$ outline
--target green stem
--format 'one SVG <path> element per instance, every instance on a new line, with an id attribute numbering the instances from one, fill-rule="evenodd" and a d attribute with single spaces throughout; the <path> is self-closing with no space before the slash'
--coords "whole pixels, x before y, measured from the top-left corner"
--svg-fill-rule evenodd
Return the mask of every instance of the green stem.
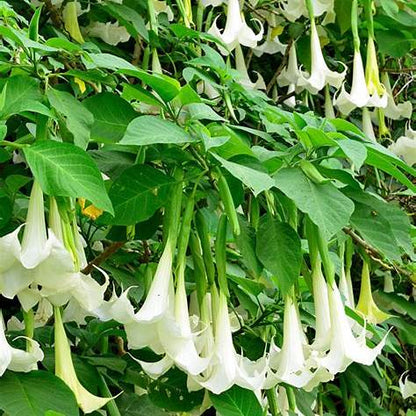
<path id="1" fill-rule="evenodd" d="M 25 327 L 25 336 L 28 338 L 33 339 L 34 335 L 34 313 L 32 309 L 27 310 L 29 311 L 23 311 L 23 315 Z M 32 350 L 32 343 L 29 339 L 26 342 L 26 351 L 29 352 Z"/>
<path id="2" fill-rule="evenodd" d="M 309 17 L 311 21 L 311 24 L 314 24 L 314 17 L 315 19 L 313 5 L 312 0 L 305 0 L 305 2 Z"/>
<path id="3" fill-rule="evenodd" d="M 366 20 L 369 38 L 370 36 L 373 40 L 375 38 L 374 33 L 374 26 L 372 10 L 373 0 L 363 0 Z"/>
<path id="4" fill-rule="evenodd" d="M 355 51 L 359 51 L 360 47 L 360 40 L 358 30 L 358 0 L 352 0 L 351 11 L 351 28 L 353 36 L 354 43 L 354 47 Z"/>
<path id="5" fill-rule="evenodd" d="M 98 379 L 100 394 L 104 397 L 112 397 L 112 395 L 104 378 L 100 373 Z M 106 405 L 107 410 L 109 416 L 121 416 L 121 414 L 115 402 L 115 400 L 110 400 Z"/>
<path id="6" fill-rule="evenodd" d="M 276 388 L 273 388 L 266 390 L 266 395 L 268 403 L 270 414 L 273 416 L 279 416 L 280 414 L 277 399 Z"/>

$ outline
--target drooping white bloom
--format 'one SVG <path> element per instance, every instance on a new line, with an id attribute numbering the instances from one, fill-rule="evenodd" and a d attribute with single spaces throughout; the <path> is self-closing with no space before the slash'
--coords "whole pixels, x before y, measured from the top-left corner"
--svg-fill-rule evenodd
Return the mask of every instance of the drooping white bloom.
<path id="1" fill-rule="evenodd" d="M 306 7 L 305 0 L 284 0 L 280 8 L 283 14 L 288 20 L 293 22 L 302 16 L 308 17 L 308 11 Z M 334 0 L 312 0 L 313 10 L 315 18 L 316 17 L 323 15 L 321 14 L 328 13 L 324 20 L 324 24 L 333 22 L 335 20 L 334 7 Z"/>
<path id="2" fill-rule="evenodd" d="M 371 365 L 380 353 L 385 343 L 385 338 L 375 347 L 371 348 L 366 345 L 366 331 L 364 327 L 357 338 L 353 333 L 345 311 L 340 292 L 335 283 L 332 286 L 328 285 L 328 293 L 331 322 L 331 338 L 330 349 L 327 355 L 319 362 L 333 374 L 343 372 L 353 361 L 364 365 Z"/>
<path id="3" fill-rule="evenodd" d="M 225 1 L 221 0 L 201 0 L 201 4 L 202 3 L 204 7 L 213 6 L 211 7 L 216 7 L 220 5 Z"/>
<path id="4" fill-rule="evenodd" d="M 282 54 L 285 52 L 287 45 L 282 43 L 279 38 L 275 33 L 275 29 L 269 25 L 266 38 L 264 42 L 260 45 L 256 46 L 253 50 L 254 55 L 258 56 L 262 56 L 264 53 L 271 54 L 281 53 Z"/>
<path id="5" fill-rule="evenodd" d="M 318 263 L 312 272 L 312 279 L 314 303 L 315 307 L 316 325 L 316 330 L 314 343 L 312 344 L 312 348 L 323 351 L 327 350 L 330 344 L 331 319 L 330 314 L 328 296 L 328 291 L 325 279 L 323 275 L 320 262 Z"/>
<path id="6" fill-rule="evenodd" d="M 37 362 L 43 360 L 43 353 L 40 348 L 38 343 L 34 340 L 30 340 L 31 344 L 31 351 L 29 352 L 18 349 L 10 346 L 6 338 L 2 312 L 0 309 L 0 377 L 8 369 L 19 372 L 28 372 L 37 369 Z"/>
<path id="7" fill-rule="evenodd" d="M 400 391 L 404 399 L 406 399 L 413 396 L 416 396 L 416 383 L 410 381 L 408 375 L 406 378 L 406 372 L 401 375 L 401 376 L 399 380 L 399 385 Z"/>
<path id="8" fill-rule="evenodd" d="M 119 26 L 118 22 L 113 23 L 109 22 L 105 23 L 101 22 L 94 22 L 85 29 L 86 33 L 90 36 L 101 38 L 105 42 L 111 45 L 116 45 L 120 43 L 126 42 L 130 39 L 130 35 L 124 26 Z"/>
<path id="9" fill-rule="evenodd" d="M 277 82 L 279 86 L 283 87 L 284 86 L 288 86 L 297 85 L 299 79 L 301 75 L 301 71 L 298 67 L 297 55 L 296 50 L 296 45 L 294 41 L 290 47 L 287 66 L 284 68 L 277 78 Z"/>
<path id="10" fill-rule="evenodd" d="M 396 140 L 396 142 L 390 145 L 388 149 L 401 158 L 410 166 L 416 165 L 416 131 L 412 130 L 409 125 L 405 131 L 405 135 Z"/>
<path id="11" fill-rule="evenodd" d="M 214 314 L 215 338 L 213 350 L 213 355 L 207 370 L 202 375 L 190 377 L 193 382 L 207 389 L 215 394 L 220 394 L 235 384 L 247 389 L 256 390 L 262 387 L 265 379 L 265 375 L 267 367 L 267 362 L 265 356 L 254 362 L 253 362 L 244 357 L 237 354 L 233 344 L 227 305 L 227 300 L 224 294 L 220 293 L 218 294 L 212 293 L 214 301 L 217 305 L 213 310 Z M 188 387 L 193 384 L 188 382 Z"/>
<path id="12" fill-rule="evenodd" d="M 242 50 L 240 45 L 237 45 L 235 51 L 236 69 L 239 73 L 241 77 L 239 78 L 238 82 L 248 89 L 266 89 L 266 86 L 263 77 L 256 71 L 257 79 L 255 83 L 250 80 L 244 58 Z"/>
<path id="13" fill-rule="evenodd" d="M 375 142 L 376 142 L 376 139 L 371 119 L 371 116 L 368 108 L 365 106 L 362 110 L 362 129 L 366 136 L 371 140 Z"/>
<path id="14" fill-rule="evenodd" d="M 375 46 L 374 39 L 370 36 L 368 39 L 367 50 L 366 62 L 365 75 L 367 88 L 370 99 L 366 105 L 369 107 L 377 107 L 384 108 L 387 106 L 387 102 L 388 96 L 384 85 L 380 81 L 379 76 L 379 72 L 377 60 L 377 56 Z"/>
<path id="15" fill-rule="evenodd" d="M 343 63 L 344 69 L 341 73 L 330 70 L 325 61 L 321 48 L 317 29 L 314 20 L 311 21 L 311 32 L 310 36 L 311 48 L 311 73 L 301 72 L 297 85 L 303 87 L 313 94 L 315 94 L 328 84 L 336 88 L 340 87 L 345 77 L 346 71 L 346 67 Z"/>
<path id="16" fill-rule="evenodd" d="M 339 109 L 342 114 L 347 115 L 355 108 L 359 107 L 360 108 L 365 106 L 369 103 L 370 97 L 367 89 L 364 68 L 360 52 L 361 51 L 357 50 L 354 52 L 353 67 L 353 71 L 351 92 L 347 93 L 345 89 L 345 85 L 343 84 L 340 92 L 334 100 L 334 104 Z"/>
<path id="17" fill-rule="evenodd" d="M 381 78 L 382 76 L 382 82 L 386 89 L 387 95 L 387 105 L 384 109 L 384 113 L 385 117 L 395 120 L 402 118 L 410 118 L 412 114 L 412 102 L 408 101 L 402 103 L 396 104 L 393 96 L 393 92 L 391 87 L 390 82 L 389 76 L 387 72 L 383 72 Z"/>
<path id="18" fill-rule="evenodd" d="M 281 350 L 273 345 L 270 354 L 270 369 L 268 376 L 267 387 L 274 384 L 282 382 L 289 384 L 298 388 L 302 388 L 312 380 L 313 375 L 307 363 L 306 354 L 307 345 L 304 333 L 300 322 L 296 305 L 293 299 L 288 295 L 285 300 L 284 316 L 283 321 L 283 342 Z"/>
<path id="19" fill-rule="evenodd" d="M 239 0 L 228 0 L 227 15 L 226 25 L 222 32 L 218 29 L 217 24 L 218 16 L 214 21 L 208 32 L 222 40 L 227 46 L 229 51 L 233 50 L 236 46 L 238 44 L 252 48 L 256 46 L 263 36 L 263 28 L 262 26 L 258 34 L 255 34 L 253 30 L 246 24 L 245 20 L 240 8 Z M 219 48 L 223 54 L 229 53 L 224 48 Z"/>
<path id="20" fill-rule="evenodd" d="M 54 314 L 55 320 L 55 324 L 54 328 L 55 332 L 55 374 L 64 381 L 74 394 L 78 404 L 84 413 L 90 413 L 102 407 L 114 398 L 104 398 L 93 395 L 86 389 L 82 385 L 78 380 L 72 360 L 70 346 L 66 335 L 59 308 L 55 307 Z"/>

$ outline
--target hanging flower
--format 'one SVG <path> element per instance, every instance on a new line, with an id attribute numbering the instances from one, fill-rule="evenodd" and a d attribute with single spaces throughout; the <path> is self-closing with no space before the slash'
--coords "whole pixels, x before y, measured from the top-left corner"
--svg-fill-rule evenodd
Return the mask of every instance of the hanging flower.
<path id="1" fill-rule="evenodd" d="M 370 274 L 368 262 L 364 260 L 363 264 L 361 280 L 361 286 L 360 295 L 356 310 L 364 315 L 365 320 L 371 323 L 376 324 L 383 322 L 391 316 L 379 309 L 374 301 L 371 290 Z"/>
<path id="2" fill-rule="evenodd" d="M 392 88 L 391 90 L 390 80 L 387 72 L 383 72 L 381 78 L 382 76 L 382 82 L 385 87 L 387 95 L 387 105 L 384 109 L 384 113 L 385 117 L 395 120 L 402 118 L 410 118 L 412 114 L 412 102 L 408 101 L 402 103 L 396 104 L 394 98 Z"/>
<path id="3" fill-rule="evenodd" d="M 254 55 L 260 57 L 265 53 L 270 54 L 274 54 L 279 53 L 284 54 L 287 46 L 280 41 L 277 33 L 276 32 L 280 29 L 276 27 L 273 27 L 269 25 L 265 41 L 260 45 L 256 46 L 253 50 Z"/>
<path id="4" fill-rule="evenodd" d="M 219 48 L 223 54 L 226 54 L 234 49 L 238 44 L 252 48 L 256 46 L 263 36 L 263 28 L 262 26 L 258 34 L 255 34 L 253 30 L 247 26 L 243 15 L 240 8 L 239 0 L 228 0 L 227 17 L 225 28 L 222 32 L 218 29 L 217 24 L 218 16 L 214 21 L 208 33 L 217 37 L 228 47 L 228 51 L 223 48 Z"/>
<path id="5" fill-rule="evenodd" d="M 375 44 L 373 39 L 370 35 L 368 39 L 367 49 L 367 53 L 365 73 L 366 82 L 367 88 L 370 98 L 366 105 L 369 107 L 378 107 L 385 108 L 387 105 L 387 95 L 386 90 L 384 86 L 380 81 L 379 76 L 379 72 L 376 53 Z"/>
<path id="6" fill-rule="evenodd" d="M 111 400 L 114 398 L 104 398 L 93 395 L 86 389 L 82 385 L 78 380 L 72 360 L 70 346 L 66 335 L 59 308 L 55 307 L 54 311 L 55 323 L 55 374 L 64 381 L 74 394 L 78 404 L 84 413 L 90 413 L 99 409 Z"/>
<path id="7" fill-rule="evenodd" d="M 347 93 L 345 89 L 345 84 L 342 84 L 341 91 L 334 100 L 334 104 L 342 114 L 347 115 L 355 108 L 360 108 L 366 106 L 370 100 L 370 95 L 367 88 L 365 77 L 364 68 L 360 52 L 361 51 L 357 50 L 354 52 L 353 69 L 353 74 L 351 92 Z"/>
<path id="8" fill-rule="evenodd" d="M 239 73 L 240 77 L 239 82 L 241 84 L 245 87 L 249 89 L 267 89 L 263 78 L 260 74 L 256 72 L 257 76 L 257 81 L 254 83 L 250 80 L 244 58 L 242 50 L 240 45 L 237 45 L 236 48 L 235 53 L 236 65 L 236 69 Z"/>
<path id="9" fill-rule="evenodd" d="M 280 7 L 282 13 L 289 21 L 294 22 L 302 16 L 308 17 L 308 11 L 304 0 L 284 0 Z M 324 20 L 324 24 L 331 23 L 335 21 L 334 5 L 334 0 L 312 0 L 313 8 L 314 12 L 314 16 L 318 17 L 327 12 L 327 15 Z"/>
<path id="10" fill-rule="evenodd" d="M 194 383 L 207 389 L 215 394 L 219 394 L 225 391 L 235 384 L 247 389 L 256 390 L 262 388 L 265 378 L 267 363 L 265 356 L 254 362 L 253 362 L 244 357 L 237 354 L 233 344 L 226 296 L 222 293 L 217 294 L 212 292 L 214 307 L 213 306 L 215 333 L 214 340 L 213 355 L 207 370 L 201 375 L 191 377 L 192 383 L 188 383 L 188 387 Z"/>
<path id="11" fill-rule="evenodd" d="M 371 119 L 371 116 L 369 111 L 367 107 L 362 108 L 362 129 L 365 134 L 371 141 L 376 142 L 376 139 Z"/>
<path id="12" fill-rule="evenodd" d="M 43 360 L 44 355 L 36 341 L 28 339 L 31 343 L 31 347 L 29 352 L 12 347 L 8 343 L 5 334 L 5 330 L 2 312 L 0 309 L 0 377 L 7 369 L 18 372 L 29 372 L 37 369 L 37 362 Z"/>
<path id="13" fill-rule="evenodd" d="M 410 381 L 408 376 L 406 376 L 407 371 L 401 375 L 401 376 L 399 380 L 399 388 L 401 393 L 403 397 L 403 399 L 406 399 L 413 396 L 416 396 L 416 383 Z"/>
<path id="14" fill-rule="evenodd" d="M 404 160 L 409 166 L 413 166 L 416 162 L 416 131 L 412 130 L 409 125 L 405 130 L 405 135 L 397 139 L 395 143 L 392 144 L 387 148 L 393 153 Z"/>
<path id="15" fill-rule="evenodd" d="M 311 48 L 311 73 L 301 72 L 297 85 L 303 87 L 313 94 L 315 94 L 321 90 L 324 86 L 328 84 L 336 88 L 340 87 L 345 77 L 346 71 L 346 67 L 343 63 L 344 69 L 341 73 L 330 70 L 325 61 L 321 48 L 318 34 L 314 20 L 312 18 L 311 23 L 311 32 L 310 36 Z"/>
<path id="16" fill-rule="evenodd" d="M 280 87 L 287 86 L 293 86 L 297 85 L 298 81 L 301 76 L 301 71 L 298 67 L 297 55 L 296 50 L 296 45 L 294 41 L 290 47 L 287 65 L 277 77 L 277 82 Z"/>
<path id="17" fill-rule="evenodd" d="M 319 362 L 333 374 L 343 372 L 353 361 L 365 365 L 371 365 L 379 354 L 384 346 L 386 337 L 374 348 L 367 347 L 366 342 L 366 329 L 363 327 L 360 334 L 357 338 L 353 333 L 345 311 L 340 292 L 335 283 L 332 286 L 328 284 L 328 293 L 331 322 L 331 335 L 330 349 L 327 355 Z"/>

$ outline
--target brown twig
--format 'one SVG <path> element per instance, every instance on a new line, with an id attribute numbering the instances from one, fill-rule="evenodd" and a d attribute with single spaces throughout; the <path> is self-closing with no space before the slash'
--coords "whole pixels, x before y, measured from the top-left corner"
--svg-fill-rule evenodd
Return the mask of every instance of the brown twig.
<path id="1" fill-rule="evenodd" d="M 61 16 L 59 12 L 56 7 L 52 4 L 51 0 L 43 0 L 46 9 L 49 14 L 54 25 L 58 28 L 63 28 L 64 24 Z"/>
<path id="2" fill-rule="evenodd" d="M 388 68 L 381 68 L 381 71 L 395 74 L 407 73 L 412 72 L 416 72 L 416 67 L 411 67 L 407 68 L 396 69 Z"/>
<path id="3" fill-rule="evenodd" d="M 293 44 L 293 39 L 290 39 L 288 43 L 281 64 L 280 64 L 272 78 L 268 84 L 266 88 L 266 93 L 269 93 L 275 84 L 278 77 L 285 67 L 288 61 L 289 53 L 291 48 Z"/>
<path id="4" fill-rule="evenodd" d="M 95 258 L 90 262 L 87 265 L 81 272 L 86 275 L 90 274 L 94 267 L 94 266 L 98 266 L 104 262 L 107 259 L 121 248 L 125 243 L 125 241 L 118 241 L 120 242 L 115 242 L 113 243 L 104 250 L 100 255 Z"/>
<path id="5" fill-rule="evenodd" d="M 358 244 L 364 249 L 371 259 L 379 264 L 384 268 L 388 270 L 395 270 L 400 273 L 410 278 L 411 273 L 404 269 L 394 264 L 388 264 L 384 261 L 381 253 L 376 249 L 369 244 L 351 229 L 344 226 L 343 231 L 347 234 Z"/>

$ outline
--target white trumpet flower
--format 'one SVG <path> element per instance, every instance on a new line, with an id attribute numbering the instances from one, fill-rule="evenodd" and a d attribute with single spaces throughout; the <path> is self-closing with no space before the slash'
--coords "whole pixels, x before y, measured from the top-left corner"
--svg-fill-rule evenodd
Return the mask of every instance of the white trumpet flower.
<path id="1" fill-rule="evenodd" d="M 286 44 L 281 43 L 278 36 L 275 34 L 276 30 L 269 25 L 266 38 L 264 42 L 260 45 L 256 46 L 253 50 L 254 55 L 260 57 L 265 53 L 270 54 L 274 54 L 279 53 L 284 54 L 287 46 Z"/>
<path id="2" fill-rule="evenodd" d="M 328 369 L 333 374 L 343 372 L 353 361 L 364 365 L 371 365 L 379 354 L 384 346 L 386 337 L 375 347 L 371 348 L 366 345 L 366 329 L 363 327 L 360 335 L 356 338 L 353 333 L 345 311 L 340 292 L 335 283 L 332 286 L 328 285 L 328 293 L 331 322 L 331 338 L 330 349 L 327 355 L 320 360 L 321 365 Z"/>
<path id="3" fill-rule="evenodd" d="M 416 165 L 416 131 L 412 130 L 409 125 L 405 131 L 405 135 L 398 138 L 396 142 L 390 145 L 388 148 L 391 152 L 400 157 L 410 166 Z"/>
<path id="4" fill-rule="evenodd" d="M 359 107 L 360 108 L 366 106 L 370 100 L 370 96 L 367 89 L 364 68 L 360 52 L 361 51 L 357 50 L 354 52 L 353 67 L 353 72 L 351 92 L 347 93 L 345 89 L 345 85 L 343 84 L 340 92 L 334 100 L 334 104 L 342 114 L 347 115 L 355 108 Z"/>
<path id="5" fill-rule="evenodd" d="M 301 71 L 298 67 L 297 55 L 296 50 L 296 45 L 294 41 L 290 47 L 287 66 L 284 68 L 277 78 L 277 82 L 279 86 L 283 87 L 284 86 L 293 86 L 297 84 L 299 79 L 301 75 Z"/>
<path id="6" fill-rule="evenodd" d="M 283 325 L 283 344 L 280 350 L 276 347 L 272 347 L 270 359 L 270 370 L 268 376 L 267 387 L 282 382 L 289 384 L 298 388 L 306 386 L 312 379 L 314 374 L 311 372 L 306 359 L 305 350 L 308 347 L 306 341 L 304 333 L 300 322 L 296 305 L 293 299 L 289 296 L 286 296 L 285 303 Z"/>
<path id="7" fill-rule="evenodd" d="M 31 343 L 31 351 L 29 352 L 18 349 L 10 346 L 6 338 L 2 312 L 0 309 L 0 377 L 8 369 L 18 372 L 29 372 L 37 369 L 37 362 L 42 361 L 44 356 L 37 342 L 33 340 L 29 340 Z"/>
<path id="8" fill-rule="evenodd" d="M 406 373 L 407 372 L 403 373 L 399 380 L 399 388 L 402 395 L 403 399 L 406 399 L 413 396 L 416 396 L 416 383 L 410 381 L 408 375 L 406 378 Z"/>
<path id="9" fill-rule="evenodd" d="M 384 87 L 385 86 L 387 94 L 387 105 L 384 109 L 384 113 L 385 117 L 395 120 L 397 120 L 401 118 L 405 118 L 409 119 L 412 114 L 412 102 L 408 101 L 402 103 L 396 104 L 393 96 L 393 92 L 391 87 L 390 82 L 389 76 L 387 72 L 383 72 L 381 76 Z"/>
<path id="10" fill-rule="evenodd" d="M 86 26 L 85 32 L 90 36 L 97 37 L 101 39 L 108 44 L 116 46 L 117 44 L 127 42 L 131 37 L 129 33 L 124 26 L 119 26 L 118 22 L 113 23 L 109 22 L 105 23 L 101 22 L 94 22 L 87 27 Z"/>
<path id="11" fill-rule="evenodd" d="M 238 44 L 252 48 L 256 46 L 263 36 L 263 28 L 262 26 L 258 34 L 255 34 L 253 30 L 246 24 L 245 20 L 240 8 L 239 0 L 228 0 L 227 15 L 226 25 L 222 32 L 218 29 L 217 24 L 218 16 L 214 21 L 208 32 L 222 40 L 226 45 L 231 52 Z M 219 48 L 223 54 L 229 53 L 224 48 Z"/>
<path id="12" fill-rule="evenodd" d="M 367 107 L 362 108 L 362 129 L 365 134 L 371 141 L 376 142 L 376 139 L 371 119 L 371 116 L 369 111 Z"/>
<path id="13" fill-rule="evenodd" d="M 329 306 L 328 295 L 328 291 L 325 279 L 323 275 L 320 262 L 319 261 L 312 273 L 313 295 L 314 299 L 316 322 L 316 330 L 314 343 L 312 344 L 312 348 L 318 350 L 322 350 L 324 351 L 328 349 L 330 345 L 330 339 L 331 323 Z"/>
<path id="14" fill-rule="evenodd" d="M 235 50 L 236 68 L 240 75 L 238 82 L 248 89 L 267 89 L 263 78 L 260 74 L 256 72 L 257 77 L 257 81 L 254 83 L 250 80 L 244 58 L 242 50 L 240 45 L 237 45 Z"/>
<path id="15" fill-rule="evenodd" d="M 375 44 L 373 39 L 371 36 L 368 38 L 367 51 L 366 62 L 365 75 L 368 94 L 371 96 L 366 106 L 371 107 L 376 107 L 385 108 L 387 105 L 388 94 L 387 93 L 384 85 L 380 81 L 379 76 L 379 72 L 376 53 Z"/>
<path id="16" fill-rule="evenodd" d="M 311 48 L 311 73 L 301 72 L 297 85 L 305 88 L 314 95 L 321 90 L 327 84 L 339 89 L 345 77 L 346 71 L 346 67 L 343 63 L 344 69 L 341 73 L 330 70 L 325 61 L 321 48 L 317 28 L 313 19 L 311 22 L 311 32 L 310 36 Z"/>
<path id="17" fill-rule="evenodd" d="M 265 379 L 265 375 L 267 367 L 267 362 L 265 356 L 254 362 L 236 353 L 233 343 L 227 305 L 227 300 L 225 294 L 219 293 L 219 295 L 213 293 L 214 302 L 217 302 L 217 307 L 213 308 L 215 316 L 215 336 L 213 356 L 207 370 L 201 375 L 191 377 L 192 381 L 207 389 L 215 394 L 219 394 L 225 391 L 235 384 L 247 389 L 256 390 L 262 387 Z M 193 383 L 188 382 L 188 386 Z"/>
<path id="18" fill-rule="evenodd" d="M 96 396 L 91 393 L 86 389 L 82 385 L 78 380 L 72 360 L 70 346 L 66 335 L 59 308 L 55 307 L 54 311 L 55 323 L 55 374 L 64 381 L 74 394 L 78 404 L 84 413 L 90 413 L 99 409 L 111 400 L 114 398 L 104 398 Z"/>
<path id="19" fill-rule="evenodd" d="M 293 22 L 302 16 L 308 17 L 308 12 L 306 7 L 305 0 L 285 0 L 280 8 L 282 13 L 288 20 Z M 315 18 L 316 17 L 323 15 L 321 14 L 328 13 L 324 20 L 325 23 L 331 23 L 335 20 L 334 7 L 334 0 L 312 0 L 313 9 Z"/>

